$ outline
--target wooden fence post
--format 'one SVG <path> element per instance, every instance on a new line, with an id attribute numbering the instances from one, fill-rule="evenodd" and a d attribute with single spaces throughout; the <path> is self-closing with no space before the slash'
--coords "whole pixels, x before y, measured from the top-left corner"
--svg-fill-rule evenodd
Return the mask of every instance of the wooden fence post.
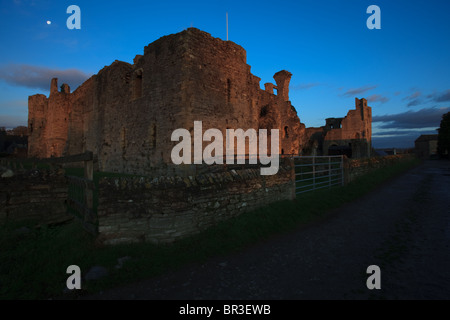
<path id="1" fill-rule="evenodd" d="M 84 163 L 84 177 L 89 180 L 93 182 L 93 155 L 91 151 L 90 154 L 90 160 L 85 160 Z M 91 213 L 93 209 L 93 191 L 90 187 L 86 186 L 85 191 L 85 201 L 87 208 Z M 88 222 L 94 223 L 95 222 L 93 218 L 95 218 L 93 216 L 85 217 L 85 221 L 88 218 Z"/>
<path id="2" fill-rule="evenodd" d="M 296 198 L 296 178 L 295 161 L 295 157 L 293 156 L 288 160 L 290 160 L 291 170 L 292 188 L 291 200 L 295 200 Z"/>

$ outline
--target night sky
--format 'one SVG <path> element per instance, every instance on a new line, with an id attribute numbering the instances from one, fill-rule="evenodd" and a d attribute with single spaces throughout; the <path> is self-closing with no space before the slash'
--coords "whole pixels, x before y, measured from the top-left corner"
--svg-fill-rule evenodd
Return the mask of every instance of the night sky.
<path id="1" fill-rule="evenodd" d="M 97 1 L 73 0 L 69 1 L 0 0 L 0 125 L 10 128 L 27 123 L 27 96 L 38 93 L 49 94 L 50 79 L 58 76 L 60 85 L 64 82 L 68 83 L 73 91 L 87 78 L 115 60 L 119 60 L 131 63 L 136 54 L 143 54 L 143 47 L 165 35 L 179 32 L 191 26 L 198 28 L 222 39 L 226 39 L 225 12 L 229 12 L 229 39 L 247 50 L 247 60 L 253 74 L 261 78 L 261 87 L 266 82 L 274 82 L 272 75 L 283 68 L 292 73 L 290 99 L 303 123 L 308 127 L 325 125 L 325 117 L 344 117 L 348 110 L 354 108 L 354 97 L 368 99 L 373 115 L 373 144 L 375 148 L 398 147 L 412 147 L 419 134 L 435 134 L 443 114 L 450 111 L 450 1 L 443 0 L 411 1 L 350 0 L 282 1 Z M 370 30 L 366 27 L 367 7 L 373 4 L 381 8 L 381 30 Z M 65 26 L 69 15 L 65 10 L 73 4 L 81 8 L 81 30 L 70 30 Z"/>

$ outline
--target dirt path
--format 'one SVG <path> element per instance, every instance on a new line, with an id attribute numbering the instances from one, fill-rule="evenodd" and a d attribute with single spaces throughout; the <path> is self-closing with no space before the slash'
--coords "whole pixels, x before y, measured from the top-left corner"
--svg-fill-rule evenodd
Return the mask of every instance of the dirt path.
<path id="1" fill-rule="evenodd" d="M 91 296 L 91 299 L 310 299 L 450 299 L 450 162 L 430 161 L 396 179 L 366 196 L 335 211 L 328 219 L 299 229 L 289 234 L 275 237 L 234 254 L 214 258 L 203 264 L 189 265 L 180 270 L 151 279 Z M 369 265 L 378 265 L 381 269 L 381 290 L 368 290 L 366 286 L 367 275 L 366 270 Z"/>

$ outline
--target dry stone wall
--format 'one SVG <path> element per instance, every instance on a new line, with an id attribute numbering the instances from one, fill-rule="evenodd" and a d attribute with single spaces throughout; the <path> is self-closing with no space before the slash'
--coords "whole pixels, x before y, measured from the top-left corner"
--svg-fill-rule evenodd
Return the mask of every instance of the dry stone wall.
<path id="1" fill-rule="evenodd" d="M 59 170 L 50 171 L 48 170 L 32 170 L 27 172 L 17 173 L 13 177 L 4 178 L 0 178 L 0 222 L 11 222 L 26 221 L 49 224 L 63 222 L 73 218 L 66 211 L 66 203 L 68 191 L 68 186 L 63 171 Z"/>
<path id="2" fill-rule="evenodd" d="M 219 222 L 273 202 L 292 199 L 293 195 L 293 174 L 291 160 L 285 159 L 280 166 L 278 174 L 270 176 L 260 176 L 260 169 L 254 166 L 209 167 L 206 173 L 185 177 L 178 176 L 172 177 L 164 176 L 155 178 L 141 177 L 102 178 L 99 183 L 99 204 L 98 209 L 99 231 L 99 239 L 106 243 L 114 243 L 146 241 L 156 243 L 170 242 L 199 232 Z"/>
<path id="3" fill-rule="evenodd" d="M 354 180 L 358 177 L 368 173 L 376 169 L 385 167 L 393 165 L 402 161 L 414 158 L 414 154 L 403 154 L 401 155 L 392 155 L 379 157 L 375 157 L 360 159 L 345 159 L 344 163 L 345 177 L 345 183 L 348 183 Z"/>

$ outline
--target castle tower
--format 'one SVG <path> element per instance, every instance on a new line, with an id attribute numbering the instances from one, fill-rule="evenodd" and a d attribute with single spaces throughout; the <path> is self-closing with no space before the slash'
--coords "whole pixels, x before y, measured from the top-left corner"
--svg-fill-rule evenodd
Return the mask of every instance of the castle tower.
<path id="1" fill-rule="evenodd" d="M 53 94 L 58 93 L 58 78 L 52 78 L 51 80 L 50 91 L 50 95 L 55 95 Z"/>
<path id="2" fill-rule="evenodd" d="M 278 72 L 272 77 L 274 78 L 277 85 L 278 95 L 283 101 L 289 101 L 289 85 L 292 74 L 286 70 L 282 70 Z"/>

